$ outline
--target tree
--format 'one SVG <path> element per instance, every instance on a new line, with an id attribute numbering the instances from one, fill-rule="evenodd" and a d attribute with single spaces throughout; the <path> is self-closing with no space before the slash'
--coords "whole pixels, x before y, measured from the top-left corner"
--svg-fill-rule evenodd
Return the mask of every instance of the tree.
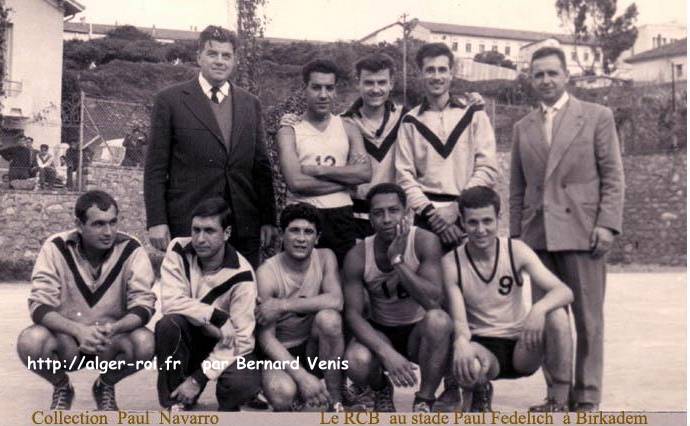
<path id="1" fill-rule="evenodd" d="M 502 53 L 495 51 L 485 51 L 475 55 L 474 60 L 475 62 L 484 63 L 511 69 L 516 69 L 516 65 L 510 60 L 506 58 Z"/>
<path id="2" fill-rule="evenodd" d="M 119 26 L 112 30 L 107 33 L 107 37 L 113 38 L 133 41 L 140 40 L 153 40 L 152 36 L 146 33 L 141 31 L 135 27 L 130 25 L 122 25 L 124 26 Z"/>
<path id="3" fill-rule="evenodd" d="M 607 75 L 615 70 L 615 63 L 622 52 L 632 47 L 637 37 L 638 32 L 635 24 L 638 14 L 635 3 L 630 4 L 621 15 L 615 17 L 617 10 L 617 0 L 556 0 L 556 7 L 558 15 L 566 27 L 570 28 L 577 44 L 594 42 L 601 48 L 603 69 Z"/>
<path id="4" fill-rule="evenodd" d="M 261 45 L 258 39 L 263 38 L 266 18 L 257 14 L 257 9 L 265 5 L 266 0 L 237 0 L 237 11 L 238 15 L 237 24 L 237 31 L 239 48 L 236 73 L 238 84 L 253 93 L 258 94 L 260 88 L 257 79 L 261 74 Z"/>

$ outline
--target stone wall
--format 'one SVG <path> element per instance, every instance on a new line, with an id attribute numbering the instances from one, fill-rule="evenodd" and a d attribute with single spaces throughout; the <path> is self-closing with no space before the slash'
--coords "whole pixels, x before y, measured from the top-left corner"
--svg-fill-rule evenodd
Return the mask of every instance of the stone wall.
<path id="1" fill-rule="evenodd" d="M 624 213 L 624 233 L 617 241 L 609 259 L 611 263 L 632 264 L 686 265 L 686 153 L 672 155 L 661 154 L 623 157 L 626 176 L 626 203 Z M 72 226 L 74 222 L 73 207 L 78 194 L 52 191 L 6 191 L 0 194 L 0 279 L 27 278 L 33 261 L 43 241 L 50 235 Z M 102 166 L 89 168 L 87 189 L 99 188 L 113 194 L 120 207 L 120 229 L 134 235 L 147 245 L 145 230 L 145 213 L 143 201 L 143 174 L 141 169 Z M 509 153 L 499 153 L 499 163 L 501 171 L 498 187 L 503 203 L 501 234 L 507 234 L 507 189 L 509 174 Z"/>

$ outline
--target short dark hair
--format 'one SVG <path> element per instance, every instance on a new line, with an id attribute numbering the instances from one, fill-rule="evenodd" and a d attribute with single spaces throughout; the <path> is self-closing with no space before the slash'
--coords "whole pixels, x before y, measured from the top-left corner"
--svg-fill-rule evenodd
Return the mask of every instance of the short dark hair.
<path id="1" fill-rule="evenodd" d="M 321 233 L 321 223 L 317 208 L 309 203 L 299 202 L 298 203 L 287 205 L 280 214 L 280 227 L 284 232 L 285 230 L 291 222 L 297 219 L 303 219 L 315 225 L 317 233 Z"/>
<path id="2" fill-rule="evenodd" d="M 336 83 L 341 75 L 341 71 L 338 67 L 333 61 L 326 59 L 314 59 L 303 66 L 302 71 L 302 76 L 304 84 L 308 83 L 312 72 L 317 72 L 327 74 L 334 74 Z"/>
<path id="3" fill-rule="evenodd" d="M 563 70 L 567 71 L 567 67 L 566 58 L 564 51 L 557 47 L 548 46 L 537 49 L 532 55 L 530 62 L 530 67 L 535 60 L 554 55 L 557 56 L 561 63 Z"/>
<path id="4" fill-rule="evenodd" d="M 230 207 L 224 199 L 220 197 L 213 197 L 201 201 L 193 210 L 191 214 L 191 218 L 198 217 L 208 217 L 219 216 L 221 227 L 224 229 L 231 225 L 232 211 Z"/>
<path id="5" fill-rule="evenodd" d="M 416 62 L 420 70 L 422 69 L 424 60 L 426 58 L 432 58 L 440 56 L 444 56 L 448 57 L 450 67 L 453 68 L 454 66 L 454 56 L 451 50 L 446 44 L 438 42 L 439 43 L 428 43 L 421 46 L 417 52 L 416 57 Z"/>
<path id="6" fill-rule="evenodd" d="M 41 144 L 40 147 L 40 149 L 46 148 L 47 150 L 49 147 L 49 145 L 45 144 Z"/>
<path id="7" fill-rule="evenodd" d="M 114 206 L 116 210 L 116 214 L 119 213 L 119 208 L 114 198 L 106 192 L 99 190 L 92 190 L 84 193 L 78 198 L 75 204 L 75 215 L 81 222 L 85 224 L 88 218 L 87 215 L 87 210 L 94 206 L 103 211 L 107 211 L 112 206 Z"/>
<path id="8" fill-rule="evenodd" d="M 207 41 L 215 41 L 223 43 L 229 43 L 233 46 L 233 50 L 237 51 L 237 39 L 235 33 L 219 26 L 209 25 L 200 33 L 198 41 L 198 51 L 203 51 Z"/>
<path id="9" fill-rule="evenodd" d="M 396 194 L 404 207 L 408 206 L 407 205 L 407 199 L 405 191 L 399 185 L 392 183 L 385 182 L 387 183 L 381 183 L 371 187 L 366 196 L 366 200 L 371 209 L 371 204 L 372 200 L 376 195 L 381 194 Z"/>
<path id="10" fill-rule="evenodd" d="M 394 76 L 395 70 L 395 62 L 390 56 L 384 53 L 376 53 L 363 57 L 355 63 L 355 75 L 359 78 L 363 69 L 373 73 L 389 69 L 390 78 Z"/>
<path id="11" fill-rule="evenodd" d="M 458 203 L 459 210 L 462 214 L 465 209 L 475 209 L 492 206 L 494 207 L 497 217 L 500 212 L 500 197 L 498 193 L 491 188 L 484 186 L 475 186 L 462 191 L 457 201 Z"/>

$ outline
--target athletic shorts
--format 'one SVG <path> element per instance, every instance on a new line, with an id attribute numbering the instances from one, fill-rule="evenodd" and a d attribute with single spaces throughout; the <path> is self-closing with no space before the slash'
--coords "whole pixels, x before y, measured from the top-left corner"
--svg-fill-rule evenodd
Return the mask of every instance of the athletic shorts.
<path id="1" fill-rule="evenodd" d="M 350 249 L 355 246 L 358 233 L 358 229 L 353 214 L 352 206 L 346 206 L 330 209 L 318 209 L 321 225 L 321 234 L 317 248 L 328 248 L 332 250 L 336 256 L 339 266 L 342 267 L 345 257 Z"/>
<path id="2" fill-rule="evenodd" d="M 373 228 L 369 219 L 369 204 L 366 200 L 362 200 L 353 198 L 353 210 L 355 217 L 354 221 L 357 229 L 357 240 L 363 240 L 367 237 L 374 234 Z"/>
<path id="3" fill-rule="evenodd" d="M 307 346 L 310 339 L 306 339 L 303 343 L 291 348 L 287 348 L 287 350 L 294 358 L 299 359 L 300 367 L 319 378 L 323 378 L 323 371 L 318 368 L 311 369 L 308 356 L 312 357 L 312 361 L 316 357 L 318 357 L 318 353 L 311 355 L 307 354 Z M 256 355 L 259 360 L 270 360 L 267 354 L 258 345 L 255 350 Z M 317 360 L 317 362 L 321 360 Z"/>
<path id="4" fill-rule="evenodd" d="M 369 321 L 373 328 L 379 331 L 388 337 L 396 351 L 407 358 L 411 356 L 408 351 L 408 347 L 410 336 L 413 330 L 418 323 L 418 322 L 406 325 L 390 326 L 382 325 L 370 320 Z"/>
<path id="5" fill-rule="evenodd" d="M 499 373 L 496 379 L 514 379 L 531 375 L 516 371 L 513 362 L 515 347 L 517 343 L 517 340 L 495 337 L 476 336 L 472 335 L 471 341 L 478 343 L 488 350 L 497 358 L 499 366 Z"/>

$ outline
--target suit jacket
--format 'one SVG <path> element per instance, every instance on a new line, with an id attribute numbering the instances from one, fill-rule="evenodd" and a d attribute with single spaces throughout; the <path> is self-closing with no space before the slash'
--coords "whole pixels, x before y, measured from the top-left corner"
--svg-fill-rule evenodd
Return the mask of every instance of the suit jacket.
<path id="1" fill-rule="evenodd" d="M 147 218 L 147 227 L 163 224 L 169 224 L 172 237 L 189 236 L 191 225 L 191 212 L 201 200 L 214 196 L 224 197 L 229 203 L 233 211 L 233 234 L 238 237 L 258 237 L 261 224 L 274 224 L 274 204 L 271 166 L 266 153 L 261 107 L 258 99 L 244 90 L 231 84 L 232 118 L 231 142 L 229 150 L 224 144 L 222 134 L 209 102 L 196 79 L 167 88 L 156 95 L 152 114 L 150 143 L 146 155 L 144 178 L 144 194 Z"/>
<path id="2" fill-rule="evenodd" d="M 621 154 L 612 111 L 601 105 L 585 102 L 570 96 L 569 101 L 555 118 L 551 148 L 546 143 L 543 127 L 543 114 L 541 109 L 535 109 L 513 126 L 510 191 L 510 235 L 519 237 L 534 249 L 545 249 L 551 251 L 576 250 L 589 250 L 592 230 L 596 226 L 609 228 L 616 234 L 621 232 L 624 195 L 624 180 Z"/>

